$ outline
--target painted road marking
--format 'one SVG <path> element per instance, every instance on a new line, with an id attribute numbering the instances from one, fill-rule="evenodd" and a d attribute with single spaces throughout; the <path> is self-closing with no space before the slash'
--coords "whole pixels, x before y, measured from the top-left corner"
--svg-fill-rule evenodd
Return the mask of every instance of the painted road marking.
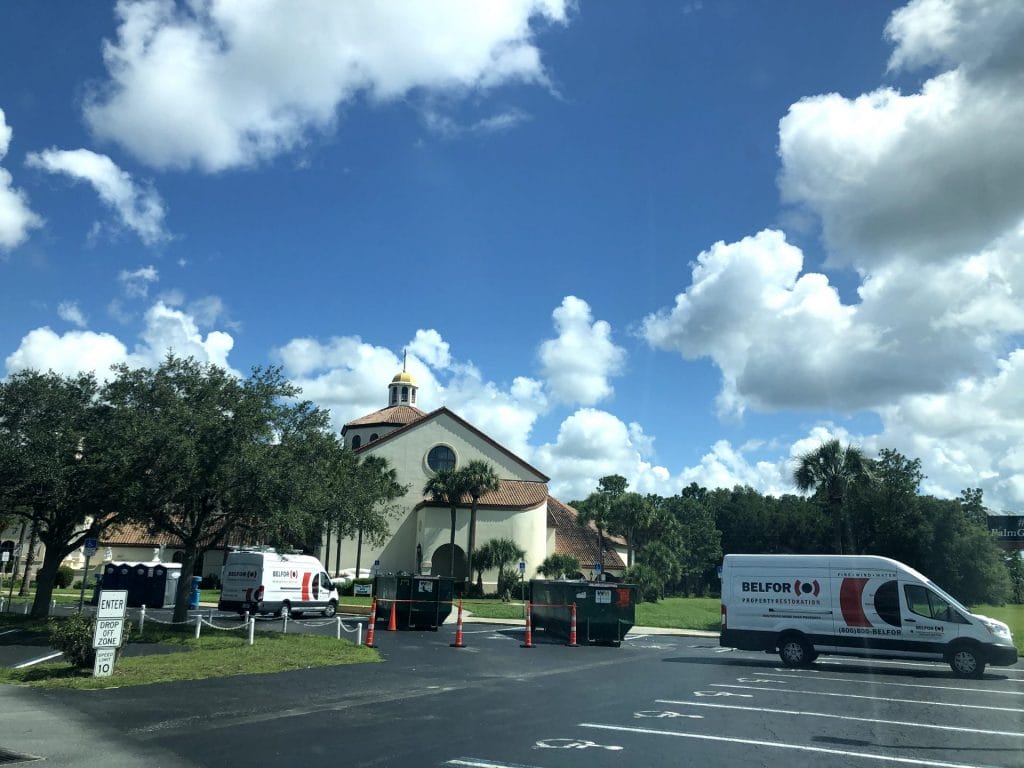
<path id="1" fill-rule="evenodd" d="M 20 629 L 11 629 L 1 632 L 0 631 L 0 636 L 6 635 L 14 633 L 21 631 Z"/>
<path id="2" fill-rule="evenodd" d="M 772 679 L 748 678 L 737 678 L 737 682 L 744 683 L 752 683 L 773 684 L 771 683 L 785 684 L 785 681 Z"/>
<path id="3" fill-rule="evenodd" d="M 658 699 L 656 703 L 745 711 L 759 712 L 773 714 L 795 715 L 862 722 L 904 727 L 911 727 L 1009 737 L 1024 738 L 1024 732 L 1003 731 L 923 723 L 830 714 L 818 712 L 813 712 L 709 703 Z"/>
<path id="4" fill-rule="evenodd" d="M 701 697 L 738 697 L 753 698 L 753 694 L 739 694 L 722 691 L 694 691 L 694 695 Z M 776 689 L 752 689 L 755 690 L 778 690 Z M 733 686 L 737 688 L 741 686 Z"/>
<path id="5" fill-rule="evenodd" d="M 703 719 L 703 715 L 686 714 L 673 711 L 641 711 L 634 714 L 634 718 L 678 718 Z"/>
<path id="6" fill-rule="evenodd" d="M 496 762 L 473 758 L 460 758 L 447 761 L 444 765 L 459 766 L 463 766 L 467 768 L 534 768 L 536 767 L 517 764 Z"/>
<path id="7" fill-rule="evenodd" d="M 996 711 L 1014 713 L 1024 713 L 1024 709 L 1014 708 L 1005 708 L 981 705 L 903 699 L 863 695 L 779 688 L 761 688 L 757 687 L 722 684 L 710 684 L 714 687 L 735 688 L 743 690 L 752 690 L 823 696 L 843 698 L 863 699 L 877 701 L 933 706 L 939 706 Z"/>
<path id="8" fill-rule="evenodd" d="M 900 757 L 868 752 L 858 752 L 828 748 L 732 737 L 715 736 L 704 734 L 667 731 L 646 728 L 619 726 L 590 723 L 581 723 L 579 727 L 609 730 L 619 732 L 629 732 L 648 735 L 659 735 L 700 740 L 801 751 L 852 758 L 857 758 L 932 768 L 980 768 L 976 763 L 969 764 L 923 759 Z"/>
<path id="9" fill-rule="evenodd" d="M 20 669 L 54 659 L 61 656 L 63 652 L 56 652 L 46 656 L 28 661 L 14 666 L 13 669 Z"/>
<path id="10" fill-rule="evenodd" d="M 795 679 L 808 679 L 859 684 L 868 684 L 875 687 L 888 686 L 918 688 L 930 690 L 943 690 L 987 694 L 1015 696 L 1024 696 L 1024 691 L 1012 691 L 967 687 L 947 686 L 891 682 L 887 681 L 829 677 L 814 675 L 783 674 L 777 676 Z M 756 680 L 739 678 L 737 682 L 784 682 L 773 680 Z"/>
<path id="11" fill-rule="evenodd" d="M 591 741 L 578 739 L 573 739 L 554 738 L 537 741 L 534 748 L 567 749 L 582 749 L 593 748 L 604 749 L 610 751 L 620 751 L 624 749 L 622 746 L 610 745 L 602 745 Z"/>

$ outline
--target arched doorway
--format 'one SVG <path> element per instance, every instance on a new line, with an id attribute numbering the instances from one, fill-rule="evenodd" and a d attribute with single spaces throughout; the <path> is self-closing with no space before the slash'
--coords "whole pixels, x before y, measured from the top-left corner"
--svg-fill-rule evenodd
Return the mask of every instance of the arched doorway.
<path id="1" fill-rule="evenodd" d="M 438 576 L 452 576 L 451 545 L 445 544 L 436 549 L 431 558 L 431 574 Z M 464 580 L 468 577 L 467 559 L 463 549 L 456 545 L 454 549 L 454 577 L 457 582 Z"/>

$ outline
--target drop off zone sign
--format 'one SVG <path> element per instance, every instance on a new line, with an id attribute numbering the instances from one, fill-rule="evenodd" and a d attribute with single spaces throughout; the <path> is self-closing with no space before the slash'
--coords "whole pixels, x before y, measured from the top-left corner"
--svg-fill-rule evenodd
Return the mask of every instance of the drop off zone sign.
<path id="1" fill-rule="evenodd" d="M 127 590 L 105 590 L 100 592 L 97 610 L 93 646 L 96 651 L 94 667 L 94 677 L 102 677 L 112 675 L 117 648 L 121 645 L 124 621 L 127 604 Z"/>

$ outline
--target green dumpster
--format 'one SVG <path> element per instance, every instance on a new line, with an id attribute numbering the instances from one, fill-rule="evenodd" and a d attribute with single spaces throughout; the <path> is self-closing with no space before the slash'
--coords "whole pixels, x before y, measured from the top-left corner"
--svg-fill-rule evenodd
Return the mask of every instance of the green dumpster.
<path id="1" fill-rule="evenodd" d="M 395 607 L 396 629 L 428 629 L 436 631 L 452 611 L 453 581 L 450 577 L 399 574 L 377 575 L 374 580 L 373 594 L 377 602 L 376 622 L 379 629 L 386 629 L 390 620 L 392 603 Z"/>
<path id="2" fill-rule="evenodd" d="M 577 642 L 618 645 L 635 623 L 636 585 L 615 583 L 534 579 L 530 581 L 531 618 L 533 627 L 567 639 L 571 630 L 571 605 L 576 604 Z"/>

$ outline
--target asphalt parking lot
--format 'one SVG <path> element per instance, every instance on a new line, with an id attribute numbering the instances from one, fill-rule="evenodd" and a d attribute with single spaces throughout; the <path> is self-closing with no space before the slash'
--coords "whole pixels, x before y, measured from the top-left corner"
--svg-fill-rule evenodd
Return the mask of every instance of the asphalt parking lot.
<path id="1" fill-rule="evenodd" d="M 775 656 L 723 650 L 710 638 L 634 634 L 620 647 L 566 647 L 563 641 L 535 633 L 535 649 L 522 648 L 523 628 L 466 623 L 463 648 L 452 648 L 453 627 L 434 632 L 377 632 L 383 663 L 91 692 L 4 691 L 0 709 L 14 701 L 39 708 L 55 707 L 127 756 L 145 755 L 156 764 L 212 766 L 237 765 L 478 766 L 484 768 L 712 765 L 716 766 L 1006 766 L 1024 766 L 1024 667 L 991 668 L 980 681 L 955 679 L 946 665 L 917 662 L 882 662 L 823 657 L 811 669 L 791 670 L 780 667 Z M 0 736 L 0 747 L 43 755 L 51 765 L 86 765 L 80 761 L 63 762 L 47 742 L 19 728 Z"/>

